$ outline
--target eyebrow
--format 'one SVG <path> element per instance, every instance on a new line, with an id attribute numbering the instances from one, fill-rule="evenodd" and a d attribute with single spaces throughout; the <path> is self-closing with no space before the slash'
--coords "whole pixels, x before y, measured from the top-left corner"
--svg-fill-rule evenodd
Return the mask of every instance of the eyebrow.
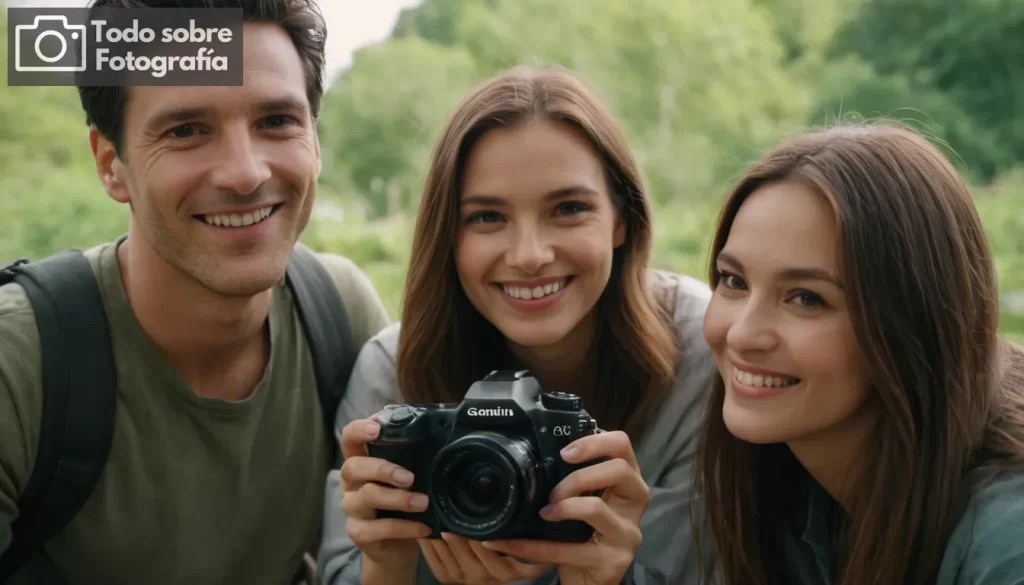
<path id="1" fill-rule="evenodd" d="M 598 191 L 590 187 L 583 185 L 573 185 L 554 190 L 546 194 L 544 198 L 547 201 L 555 201 L 571 197 L 596 197 L 600 195 Z M 505 199 L 499 196 L 483 194 L 471 194 L 463 197 L 460 202 L 460 205 L 501 205 L 505 203 Z"/>
<path id="2" fill-rule="evenodd" d="M 259 105 L 258 110 L 262 113 L 286 110 L 301 112 L 305 110 L 305 102 L 291 97 L 284 97 L 286 98 L 275 99 L 263 102 Z"/>
<path id="3" fill-rule="evenodd" d="M 844 291 L 844 286 L 840 280 L 829 272 L 823 269 L 806 267 L 789 267 L 778 272 L 782 279 L 789 280 L 819 280 L 829 283 Z M 732 266 L 741 272 L 745 269 L 740 261 L 734 256 L 722 250 L 718 255 L 718 261 Z"/>

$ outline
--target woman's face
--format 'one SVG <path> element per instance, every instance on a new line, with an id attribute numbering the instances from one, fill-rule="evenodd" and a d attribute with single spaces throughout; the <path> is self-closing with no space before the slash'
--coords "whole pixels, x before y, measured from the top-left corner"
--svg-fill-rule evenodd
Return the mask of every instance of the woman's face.
<path id="1" fill-rule="evenodd" d="M 613 206 L 601 161 L 583 135 L 562 124 L 540 119 L 506 128 L 491 129 L 478 140 L 466 161 L 461 192 L 459 233 L 454 255 L 460 282 L 473 306 L 513 344 L 527 349 L 556 348 L 566 343 L 577 343 L 572 332 L 587 331 L 592 310 L 607 285 L 611 272 L 613 249 L 624 241 L 624 229 Z"/>
<path id="2" fill-rule="evenodd" d="M 731 434 L 751 443 L 819 441 L 852 425 L 867 399 L 869 384 L 866 364 L 859 351 L 840 278 L 839 243 L 834 211 L 826 197 L 796 182 L 780 182 L 758 188 L 741 206 L 717 262 L 720 278 L 705 316 L 704 332 L 725 383 L 724 421 Z"/>

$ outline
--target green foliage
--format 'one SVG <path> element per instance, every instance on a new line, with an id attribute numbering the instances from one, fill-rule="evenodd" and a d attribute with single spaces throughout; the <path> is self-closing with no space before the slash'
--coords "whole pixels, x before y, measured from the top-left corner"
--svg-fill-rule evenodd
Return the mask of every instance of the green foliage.
<path id="1" fill-rule="evenodd" d="M 940 145 L 976 186 L 977 206 L 993 245 L 1002 293 L 1007 297 L 1024 292 L 1024 170 L 1024 106 L 1024 76 L 1018 75 L 1024 56 L 1024 3 L 1014 0 L 647 0 L 428 0 L 402 13 L 390 40 L 361 50 L 325 96 L 319 129 L 324 162 L 317 208 L 301 239 L 315 248 L 347 255 L 367 271 L 395 319 L 399 316 L 415 211 L 435 139 L 455 104 L 473 85 L 501 69 L 520 64 L 568 66 L 580 75 L 608 105 L 627 133 L 656 205 L 653 266 L 706 278 L 708 250 L 721 199 L 738 173 L 767 146 L 810 125 L 831 125 L 835 120 L 889 118 L 911 123 Z M 2 85 L 0 95 L 0 263 L 23 255 L 34 259 L 67 247 L 87 247 L 113 238 L 128 229 L 128 209 L 107 198 L 97 178 L 78 97 L 73 88 L 21 88 Z M 1001 321 L 1002 332 L 1024 343 L 1024 314 L 1013 313 L 1008 302 Z M 6 57 L 6 23 L 0 14 L 0 52 Z"/>
<path id="2" fill-rule="evenodd" d="M 1024 59 L 1024 3 L 1017 0 L 973 0 L 966 2 L 943 0 L 863 0 L 854 18 L 849 20 L 837 35 L 830 55 L 853 54 L 859 56 L 881 76 L 894 76 L 916 96 L 939 92 L 948 103 L 930 114 L 937 116 L 944 115 L 953 107 L 958 108 L 984 136 L 985 147 L 976 151 L 959 145 L 969 166 L 979 179 L 986 180 L 1020 163 L 1024 156 L 1024 77 L 1020 74 Z M 963 126 L 960 138 L 967 140 L 970 130 L 961 121 L 949 123 Z"/>

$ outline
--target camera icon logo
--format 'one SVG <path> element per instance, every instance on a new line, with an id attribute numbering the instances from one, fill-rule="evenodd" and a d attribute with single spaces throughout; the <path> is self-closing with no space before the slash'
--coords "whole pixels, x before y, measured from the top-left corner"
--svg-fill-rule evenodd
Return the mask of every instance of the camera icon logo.
<path id="1" fill-rule="evenodd" d="M 15 26 L 15 70 L 23 72 L 69 72 L 84 71 L 86 67 L 86 28 L 84 24 L 69 24 L 66 15 L 37 15 L 31 25 L 24 24 Z M 56 39 L 60 49 L 56 51 L 44 49 L 43 42 L 51 38 Z M 26 41 L 31 43 L 32 51 L 27 50 Z"/>

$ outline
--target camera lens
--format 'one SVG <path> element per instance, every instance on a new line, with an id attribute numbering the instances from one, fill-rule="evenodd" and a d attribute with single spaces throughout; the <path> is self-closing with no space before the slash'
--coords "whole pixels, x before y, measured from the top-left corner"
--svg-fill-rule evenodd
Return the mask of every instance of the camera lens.
<path id="1" fill-rule="evenodd" d="M 446 524 L 455 532 L 471 538 L 485 539 L 490 535 L 499 533 L 518 519 L 522 511 L 531 507 L 537 491 L 537 464 L 529 443 L 520 438 L 489 432 L 471 433 L 455 441 L 441 450 L 436 458 L 431 484 L 431 497 Z"/>
<path id="2" fill-rule="evenodd" d="M 493 465 L 482 462 L 474 462 L 452 473 L 451 478 L 453 502 L 460 512 L 468 516 L 485 516 L 495 513 L 502 504 L 502 479 Z"/>

